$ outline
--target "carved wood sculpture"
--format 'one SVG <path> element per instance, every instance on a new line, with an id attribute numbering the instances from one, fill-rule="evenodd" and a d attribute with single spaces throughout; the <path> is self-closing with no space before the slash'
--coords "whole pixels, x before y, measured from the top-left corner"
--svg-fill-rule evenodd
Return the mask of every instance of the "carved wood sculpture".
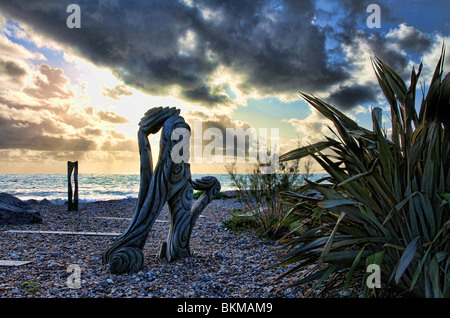
<path id="1" fill-rule="evenodd" d="M 148 110 L 139 124 L 138 140 L 140 155 L 140 188 L 134 216 L 127 229 L 103 255 L 103 264 L 109 264 L 109 272 L 118 274 L 136 272 L 142 268 L 144 263 L 144 256 L 142 250 L 152 226 L 166 202 L 168 202 L 171 221 L 167 241 L 163 243 L 160 252 L 160 257 L 170 261 L 191 256 L 189 242 L 196 221 L 203 210 L 220 191 L 220 184 L 215 177 L 206 177 L 192 181 L 189 163 L 182 161 L 178 163 L 173 161 L 172 152 L 175 145 L 191 135 L 180 135 L 177 140 L 172 140 L 172 132 L 178 128 L 183 128 L 190 133 L 190 127 L 180 115 L 180 109 L 165 107 L 159 107 Z M 162 128 L 158 161 L 153 172 L 151 149 L 147 135 L 156 133 Z M 193 189 L 205 191 L 192 208 Z"/>

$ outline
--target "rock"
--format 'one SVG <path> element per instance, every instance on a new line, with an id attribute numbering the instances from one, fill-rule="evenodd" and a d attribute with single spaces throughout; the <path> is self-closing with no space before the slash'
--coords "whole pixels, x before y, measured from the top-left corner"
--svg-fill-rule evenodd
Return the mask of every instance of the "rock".
<path id="1" fill-rule="evenodd" d="M 35 199 L 28 199 L 30 200 L 22 201 L 25 203 L 31 205 L 36 205 L 40 203 Z"/>
<path id="2" fill-rule="evenodd" d="M 42 205 L 52 205 L 52 202 L 45 198 L 43 200 L 39 201 L 39 204 Z"/>
<path id="3" fill-rule="evenodd" d="M 0 193 L 0 202 L 3 203 L 17 207 L 27 209 L 25 208 L 29 208 L 31 206 L 27 203 L 22 201 L 16 197 L 7 193 Z"/>
<path id="4" fill-rule="evenodd" d="M 19 225 L 19 224 L 42 223 L 42 218 L 38 211 L 32 210 L 30 205 L 11 195 L 7 193 L 0 193 L 0 224 L 14 224 Z"/>

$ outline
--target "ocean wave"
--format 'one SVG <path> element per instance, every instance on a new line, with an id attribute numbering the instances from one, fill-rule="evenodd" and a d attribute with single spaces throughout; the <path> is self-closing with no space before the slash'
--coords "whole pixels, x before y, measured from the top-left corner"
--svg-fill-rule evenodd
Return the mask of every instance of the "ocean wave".
<path id="1" fill-rule="evenodd" d="M 127 197 L 121 196 L 123 197 L 105 197 L 101 198 L 101 197 L 96 198 L 84 199 L 80 199 L 78 200 L 79 204 L 88 203 L 98 202 L 101 201 L 120 200 L 132 200 L 137 199 L 137 197 L 131 196 L 125 196 Z M 57 198 L 49 200 L 52 204 L 59 205 L 63 205 L 67 204 L 68 200 L 60 198 Z"/>
<path id="2" fill-rule="evenodd" d="M 46 199 L 55 204 L 63 205 L 67 203 L 68 194 L 67 187 L 67 174 L 0 174 L 0 192 L 5 192 L 15 196 L 24 201 L 29 200 L 34 200 L 39 201 Z M 118 200 L 130 198 L 137 198 L 139 190 L 140 178 L 139 174 L 80 174 L 78 180 L 79 190 L 78 195 L 79 199 L 79 203 L 85 203 L 109 200 Z M 192 179 L 198 179 L 204 176 L 215 176 L 221 184 L 221 191 L 236 190 L 232 181 L 228 174 L 192 174 Z"/>

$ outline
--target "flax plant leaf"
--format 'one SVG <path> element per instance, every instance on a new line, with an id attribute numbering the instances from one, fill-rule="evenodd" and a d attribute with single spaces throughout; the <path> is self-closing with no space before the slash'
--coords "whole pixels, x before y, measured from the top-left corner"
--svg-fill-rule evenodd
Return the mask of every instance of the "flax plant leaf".
<path id="1" fill-rule="evenodd" d="M 420 239 L 420 237 L 415 237 L 408 245 L 405 249 L 399 261 L 399 265 L 395 274 L 395 279 L 396 283 L 398 283 L 401 277 L 410 264 L 411 262 L 414 258 L 416 254 L 417 246 L 417 244 Z"/>

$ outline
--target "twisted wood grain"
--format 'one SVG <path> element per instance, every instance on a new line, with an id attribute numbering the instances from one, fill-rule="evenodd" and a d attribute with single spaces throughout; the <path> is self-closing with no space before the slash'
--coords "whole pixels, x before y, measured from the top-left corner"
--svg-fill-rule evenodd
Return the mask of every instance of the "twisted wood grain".
<path id="1" fill-rule="evenodd" d="M 168 203 L 171 221 L 169 232 L 166 242 L 163 242 L 159 256 L 169 261 L 191 256 L 189 243 L 193 228 L 199 215 L 220 190 L 220 184 L 215 177 L 206 177 L 193 181 L 191 179 L 190 165 L 186 162 L 175 163 L 171 157 L 172 148 L 184 138 L 188 138 L 189 134 L 183 136 L 177 140 L 172 140 L 172 131 L 177 128 L 183 128 L 190 132 L 190 127 L 180 115 L 180 109 L 165 107 L 159 107 L 148 110 L 139 124 L 138 138 L 140 157 L 140 188 L 133 218 L 125 232 L 104 252 L 102 259 L 104 264 L 109 264 L 109 272 L 118 274 L 136 272 L 142 268 L 144 263 L 144 256 L 142 251 L 151 228 L 166 202 Z M 157 133 L 161 128 L 160 151 L 157 163 L 153 172 L 151 148 L 147 135 Z M 204 190 L 206 191 L 197 201 L 192 208 L 193 189 Z"/>

